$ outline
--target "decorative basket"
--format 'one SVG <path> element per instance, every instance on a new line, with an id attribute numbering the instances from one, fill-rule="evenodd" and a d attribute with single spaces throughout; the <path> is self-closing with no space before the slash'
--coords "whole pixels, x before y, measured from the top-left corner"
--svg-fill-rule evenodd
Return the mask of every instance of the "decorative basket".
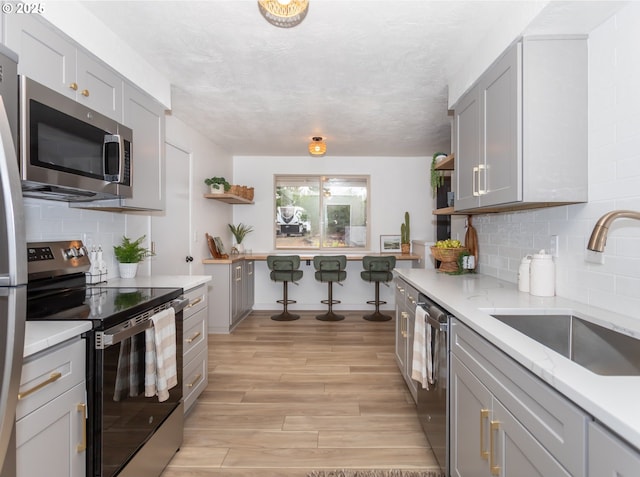
<path id="1" fill-rule="evenodd" d="M 454 272 L 458 271 L 458 265 L 457 261 L 459 256 L 463 253 L 468 251 L 468 249 L 464 247 L 452 248 L 439 248 L 431 245 L 431 252 L 435 259 L 439 260 L 441 262 L 438 270 L 445 272 Z"/>
<path id="2" fill-rule="evenodd" d="M 247 199 L 251 201 L 254 199 L 254 187 L 248 187 L 247 190 Z"/>
<path id="3" fill-rule="evenodd" d="M 236 185 L 231 185 L 231 186 L 228 192 L 230 194 L 238 196 L 240 195 L 240 186 Z"/>

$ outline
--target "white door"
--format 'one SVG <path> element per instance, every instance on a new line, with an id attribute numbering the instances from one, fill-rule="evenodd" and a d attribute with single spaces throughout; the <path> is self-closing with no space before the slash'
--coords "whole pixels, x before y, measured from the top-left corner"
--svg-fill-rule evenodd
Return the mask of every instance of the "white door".
<path id="1" fill-rule="evenodd" d="M 167 199 L 164 214 L 152 216 L 152 238 L 156 255 L 152 259 L 152 275 L 190 275 L 191 267 L 191 261 L 187 261 L 191 254 L 190 225 L 190 187 L 189 182 L 191 157 L 189 152 L 183 150 L 166 142 L 166 195 Z"/>

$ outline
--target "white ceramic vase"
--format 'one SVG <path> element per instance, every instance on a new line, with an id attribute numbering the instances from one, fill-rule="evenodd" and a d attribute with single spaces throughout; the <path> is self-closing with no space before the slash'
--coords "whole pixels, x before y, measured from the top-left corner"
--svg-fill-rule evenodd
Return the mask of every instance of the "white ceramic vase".
<path id="1" fill-rule="evenodd" d="M 138 263 L 119 263 L 119 272 L 121 278 L 133 278 L 136 276 L 138 265 Z"/>
<path id="2" fill-rule="evenodd" d="M 235 247 L 239 254 L 243 254 L 245 249 L 243 244 L 239 243 L 235 245 Z"/>
<path id="3" fill-rule="evenodd" d="M 220 184 L 218 188 L 215 188 L 212 184 L 210 187 L 210 193 L 213 194 L 223 194 L 224 192 L 224 186 Z"/>

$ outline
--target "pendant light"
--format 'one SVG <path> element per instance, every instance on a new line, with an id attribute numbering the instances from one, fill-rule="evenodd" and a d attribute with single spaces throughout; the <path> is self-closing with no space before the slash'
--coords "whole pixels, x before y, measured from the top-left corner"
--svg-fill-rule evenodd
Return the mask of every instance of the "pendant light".
<path id="1" fill-rule="evenodd" d="M 312 137 L 312 141 L 310 142 L 308 147 L 309 153 L 313 156 L 324 156 L 326 152 L 327 147 L 322 137 L 315 136 L 317 137 Z"/>
<path id="2" fill-rule="evenodd" d="M 282 28 L 291 28 L 301 23 L 307 15 L 309 0 L 258 0 L 259 9 L 261 13 L 267 21 L 275 26 Z"/>

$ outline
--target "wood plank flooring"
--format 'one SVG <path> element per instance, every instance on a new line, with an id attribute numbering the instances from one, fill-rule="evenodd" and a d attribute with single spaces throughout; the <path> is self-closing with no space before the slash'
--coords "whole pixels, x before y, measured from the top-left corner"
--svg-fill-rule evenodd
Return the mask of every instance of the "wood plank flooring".
<path id="1" fill-rule="evenodd" d="M 417 419 L 415 406 L 396 365 L 394 355 L 394 321 L 374 323 L 363 320 L 361 312 L 347 312 L 345 321 L 324 322 L 314 319 L 316 312 L 302 312 L 300 321 L 276 322 L 268 318 L 274 312 L 253 312 L 229 335 L 209 335 L 209 385 L 185 420 L 184 443 L 161 477 L 245 476 L 278 477 L 305 477 L 310 470 L 353 468 L 397 468 L 419 470 L 436 469 L 435 459 Z"/>

